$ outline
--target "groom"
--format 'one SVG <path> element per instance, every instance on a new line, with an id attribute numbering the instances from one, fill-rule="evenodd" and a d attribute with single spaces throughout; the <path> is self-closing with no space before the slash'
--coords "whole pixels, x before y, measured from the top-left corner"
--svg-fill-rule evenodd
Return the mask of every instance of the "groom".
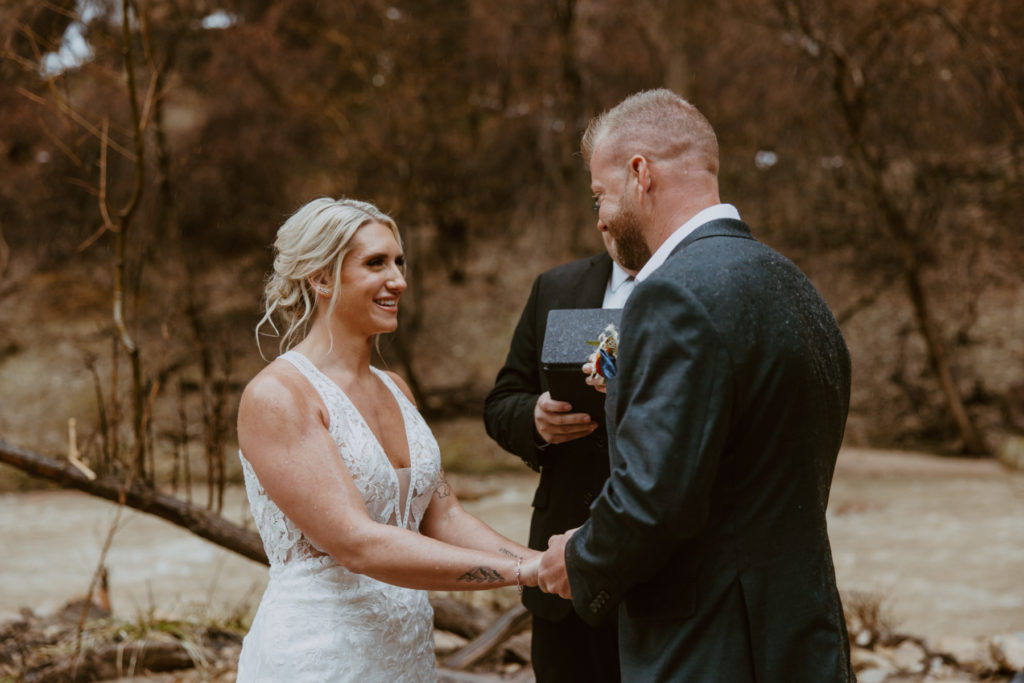
<path id="1" fill-rule="evenodd" d="M 851 361 L 836 321 L 819 294 L 797 266 L 754 239 L 733 205 L 721 204 L 718 195 L 718 144 L 712 127 L 699 111 L 669 90 L 636 93 L 592 122 L 582 142 L 598 207 L 598 228 L 613 235 L 624 267 L 639 269 L 636 287 L 621 318 L 618 375 L 608 382 L 606 406 L 612 473 L 583 527 L 551 539 L 540 568 L 540 587 L 570 598 L 582 619 L 596 625 L 618 610 L 622 680 L 817 683 L 854 680 L 841 602 L 837 591 L 825 519 L 827 499 L 848 410 Z"/>

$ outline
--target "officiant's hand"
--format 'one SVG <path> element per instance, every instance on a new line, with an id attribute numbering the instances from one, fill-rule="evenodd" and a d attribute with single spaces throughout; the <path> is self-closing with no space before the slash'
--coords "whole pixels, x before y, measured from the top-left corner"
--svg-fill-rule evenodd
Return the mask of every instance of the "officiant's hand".
<path id="1" fill-rule="evenodd" d="M 589 361 L 582 366 L 582 371 L 586 376 L 585 382 L 601 393 L 607 393 L 606 381 L 603 376 L 594 373 L 594 365 Z"/>
<path id="2" fill-rule="evenodd" d="M 548 541 L 548 550 L 541 556 L 538 578 L 538 584 L 542 591 L 556 594 L 563 598 L 572 599 L 571 588 L 568 578 L 565 562 L 565 545 L 577 529 L 572 529 L 562 534 L 553 536 Z"/>
<path id="3" fill-rule="evenodd" d="M 552 399 L 549 392 L 545 392 L 538 397 L 534 410 L 534 421 L 537 432 L 545 442 L 552 444 L 561 443 L 581 438 L 590 434 L 597 428 L 598 424 L 592 420 L 587 413 L 572 413 L 572 404 Z"/>

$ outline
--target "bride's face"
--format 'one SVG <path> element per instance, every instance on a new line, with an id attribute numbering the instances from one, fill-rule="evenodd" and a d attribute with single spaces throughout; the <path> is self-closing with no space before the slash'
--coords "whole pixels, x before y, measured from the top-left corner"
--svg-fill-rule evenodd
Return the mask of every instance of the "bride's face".
<path id="1" fill-rule="evenodd" d="M 340 275 L 340 295 L 335 314 L 341 317 L 347 327 L 370 336 L 380 333 L 394 331 L 397 327 L 398 300 L 407 286 L 404 276 L 405 257 L 402 249 L 389 227 L 377 222 L 370 222 L 359 228 L 352 239 L 353 246 L 343 259 Z"/>

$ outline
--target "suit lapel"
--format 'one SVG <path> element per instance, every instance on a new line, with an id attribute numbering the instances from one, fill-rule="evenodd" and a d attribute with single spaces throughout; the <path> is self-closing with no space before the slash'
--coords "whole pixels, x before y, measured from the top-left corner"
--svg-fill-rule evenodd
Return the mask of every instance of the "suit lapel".
<path id="1" fill-rule="evenodd" d="M 583 275 L 578 283 L 574 284 L 575 290 L 575 308 L 602 308 L 606 288 L 611 273 L 612 265 L 610 257 L 605 253 L 592 258 L 589 267 Z"/>

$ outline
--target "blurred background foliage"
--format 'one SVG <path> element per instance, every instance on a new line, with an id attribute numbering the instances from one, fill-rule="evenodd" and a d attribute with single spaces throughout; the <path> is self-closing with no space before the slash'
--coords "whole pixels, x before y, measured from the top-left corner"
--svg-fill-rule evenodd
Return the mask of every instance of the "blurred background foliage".
<path id="1" fill-rule="evenodd" d="M 640 89 L 666 86 L 688 98 L 706 113 L 721 138 L 723 200 L 736 204 L 757 235 L 797 262 L 821 289 L 840 321 L 854 357 L 854 390 L 847 440 L 854 444 L 982 455 L 1024 429 L 1024 233 L 1024 5 L 1008 0 L 527 0 L 505 3 L 482 0 L 106 0 L 13 0 L 0 5 L 0 403 L 0 435 L 48 452 L 66 448 L 65 421 L 77 415 L 83 453 L 114 468 L 136 444 L 145 469 L 176 475 L 189 448 L 222 454 L 233 449 L 233 413 L 239 390 L 263 364 L 252 333 L 275 230 L 300 204 L 319 195 L 362 197 L 392 214 L 402 228 L 412 268 L 399 332 L 383 343 L 384 362 L 407 377 L 430 419 L 476 421 L 534 277 L 547 267 L 600 250 L 578 140 L 590 117 Z M 109 314 L 121 266 L 126 328 L 119 333 Z M 139 361 L 139 381 L 130 386 L 132 352 Z M 459 459 L 471 460 L 474 449 L 459 440 Z M 277 352 L 272 338 L 261 345 L 268 358 Z"/>

